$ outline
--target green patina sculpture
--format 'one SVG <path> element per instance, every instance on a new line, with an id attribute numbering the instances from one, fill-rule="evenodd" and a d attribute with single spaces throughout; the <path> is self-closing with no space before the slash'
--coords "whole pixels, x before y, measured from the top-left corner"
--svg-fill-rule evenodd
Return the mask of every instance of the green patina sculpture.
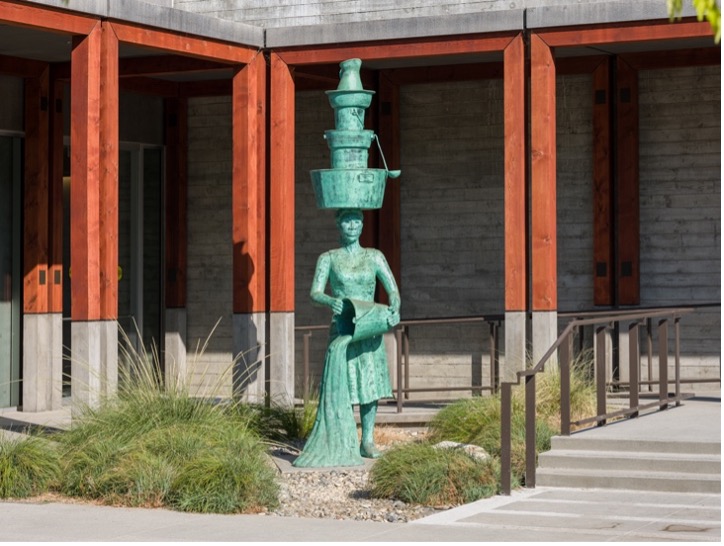
<path id="1" fill-rule="evenodd" d="M 314 427 L 301 455 L 292 463 L 298 467 L 353 466 L 363 464 L 363 457 L 375 458 L 380 455 L 374 444 L 373 436 L 378 400 L 392 395 L 386 355 L 382 335 L 399 322 L 400 296 L 393 276 L 383 254 L 379 250 L 362 248 L 359 241 L 363 226 L 362 209 L 381 208 L 386 178 L 399 176 L 399 171 L 367 168 L 368 148 L 375 137 L 372 131 L 364 130 L 364 111 L 369 106 L 373 92 L 363 90 L 359 73 L 361 62 L 358 58 L 342 62 L 338 90 L 327 92 L 335 112 L 335 130 L 326 132 L 325 137 L 332 153 L 332 169 L 311 171 L 318 208 L 337 209 L 336 218 L 342 247 L 323 253 L 318 259 L 310 295 L 315 303 L 329 307 L 333 312 L 333 316 L 320 391 L 319 405 Z M 390 306 L 373 302 L 378 279 L 387 293 Z M 359 443 L 353 409 L 358 403 L 363 437 Z M 329 283 L 331 295 L 325 292 Z"/>

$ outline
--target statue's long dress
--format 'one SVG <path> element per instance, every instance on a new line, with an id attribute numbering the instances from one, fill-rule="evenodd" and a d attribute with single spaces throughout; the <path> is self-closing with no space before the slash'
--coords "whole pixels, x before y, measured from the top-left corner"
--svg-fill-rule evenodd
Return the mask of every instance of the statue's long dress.
<path id="1" fill-rule="evenodd" d="M 304 467 L 356 466 L 364 463 L 360 453 L 356 424 L 350 399 L 346 355 L 351 336 L 340 336 L 331 341 L 327 350 L 322 380 L 320 385 L 319 404 L 313 429 L 301 455 L 293 462 L 294 466 Z"/>
<path id="2" fill-rule="evenodd" d="M 294 466 L 303 467 L 356 466 L 364 463 L 360 454 L 359 443 L 353 409 L 353 404 L 364 404 L 392 396 L 390 380 L 384 343 L 381 335 L 353 342 L 349 335 L 339 335 L 335 321 L 330 329 L 330 340 L 326 354 L 323 374 L 320 386 L 318 411 L 313 429 L 301 455 L 293 462 Z M 331 279 L 333 291 L 337 297 L 353 297 L 372 302 L 376 280 L 372 257 L 367 253 L 376 252 L 366 249 L 362 260 L 350 271 L 335 270 L 336 264 L 333 259 L 333 272 Z"/>

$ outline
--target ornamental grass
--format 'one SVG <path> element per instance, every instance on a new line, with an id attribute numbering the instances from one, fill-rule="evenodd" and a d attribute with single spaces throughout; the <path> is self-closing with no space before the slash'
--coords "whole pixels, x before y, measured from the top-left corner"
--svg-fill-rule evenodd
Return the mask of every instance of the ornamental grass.
<path id="1" fill-rule="evenodd" d="M 404 502 L 444 508 L 471 502 L 494 495 L 498 491 L 499 475 L 497 462 L 491 459 L 478 460 L 459 449 L 437 448 L 428 443 L 424 442 L 396 446 L 384 453 L 383 457 L 376 462 L 370 471 L 369 484 L 371 496 L 378 498 L 395 498 Z"/>
<path id="2" fill-rule="evenodd" d="M 56 484 L 60 476 L 59 456 L 53 444 L 40 437 L 7 437 L 0 434 L 0 498 L 4 499 L 13 498 L 24 498 L 41 494 L 47 491 Z"/>
<path id="3" fill-rule="evenodd" d="M 501 404 L 499 395 L 460 400 L 441 410 L 429 425 L 429 436 L 431 443 L 447 440 L 480 446 L 494 457 L 499 458 L 501 451 Z M 537 376 L 536 395 L 536 454 L 549 450 L 551 445 L 551 439 L 560 429 L 560 374 L 557 367 L 549 365 L 546 370 Z M 525 466 L 525 395 L 523 384 L 513 387 L 511 434 L 511 464 L 514 481 L 524 482 Z M 591 363 L 585 356 L 580 358 L 572 365 L 571 378 L 571 420 L 595 415 L 595 386 L 588 377 L 587 371 Z"/>
<path id="4" fill-rule="evenodd" d="M 220 403 L 212 398 L 196 396 L 184 380 L 163 386 L 157 354 L 134 350 L 126 337 L 122 342 L 117 396 L 102 401 L 98 408 L 82 408 L 71 429 L 55 435 L 63 467 L 59 490 L 66 495 L 98 500 L 107 504 L 128 506 L 165 507 L 186 511 L 224 513 L 255 512 L 276 506 L 278 490 L 276 471 L 268 457 L 265 442 L 257 432 L 256 412 L 233 410 L 235 403 Z"/>

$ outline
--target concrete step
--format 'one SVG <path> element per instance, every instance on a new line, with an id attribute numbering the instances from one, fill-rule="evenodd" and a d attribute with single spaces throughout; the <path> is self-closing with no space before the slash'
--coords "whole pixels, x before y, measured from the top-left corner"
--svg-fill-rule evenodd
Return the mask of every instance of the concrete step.
<path id="1" fill-rule="evenodd" d="M 704 440 L 694 441 L 678 441 L 675 437 L 665 441 L 661 440 L 594 438 L 584 434 L 568 436 L 554 436 L 551 441 L 551 451 L 558 450 L 578 450 L 608 452 L 621 452 L 676 453 L 712 454 L 721 455 L 721 443 L 717 441 L 708 441 Z"/>
<path id="2" fill-rule="evenodd" d="M 647 491 L 692 493 L 721 493 L 721 474 L 701 474 L 674 472 L 628 471 L 571 469 L 549 468 L 539 468 L 536 473 L 536 482 L 538 486 L 609 489 L 617 489 Z"/>
<path id="3" fill-rule="evenodd" d="M 578 469 L 600 470 L 602 472 L 613 470 L 664 472 L 700 474 L 718 474 L 721 469 L 721 456 L 716 454 L 640 452 L 620 451 L 607 450 L 603 451 L 593 451 L 578 449 L 556 449 L 539 455 L 539 468 Z"/>

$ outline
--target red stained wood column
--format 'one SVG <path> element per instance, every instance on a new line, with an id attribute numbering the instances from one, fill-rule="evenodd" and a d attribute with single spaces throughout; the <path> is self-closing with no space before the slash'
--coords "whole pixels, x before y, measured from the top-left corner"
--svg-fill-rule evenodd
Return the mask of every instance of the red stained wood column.
<path id="1" fill-rule="evenodd" d="M 271 90 L 270 119 L 270 198 L 269 209 L 270 239 L 269 243 L 270 293 L 270 311 L 275 312 L 294 312 L 295 226 L 294 222 L 295 200 L 295 145 L 294 141 L 295 123 L 295 110 L 294 83 L 289 66 L 275 53 L 271 53 L 270 92 Z"/>
<path id="2" fill-rule="evenodd" d="M 47 66 L 39 76 L 25 79 L 25 135 L 24 200 L 24 284 L 23 288 L 24 300 L 23 313 L 47 313 L 49 309 L 48 301 L 49 225 L 49 129 L 50 89 L 49 70 Z"/>
<path id="3" fill-rule="evenodd" d="M 100 88 L 100 122 L 99 127 L 100 135 L 99 158 L 99 203 L 100 207 L 99 224 L 99 237 L 100 291 L 101 301 L 100 318 L 105 320 L 118 318 L 118 241 L 119 219 L 118 205 L 119 103 L 118 39 L 111 25 L 104 21 L 101 30 Z"/>
<path id="4" fill-rule="evenodd" d="M 556 98 L 555 65 L 551 49 L 538 35 L 531 34 L 531 170 L 532 186 L 531 191 L 532 265 L 532 311 L 553 311 L 557 309 L 556 218 Z"/>
<path id="5" fill-rule="evenodd" d="M 50 98 L 50 145 L 49 156 L 50 160 L 49 205 L 49 311 L 53 313 L 62 313 L 63 309 L 63 158 L 64 154 L 63 135 L 63 116 L 64 82 L 54 76 L 51 69 Z"/>
<path id="6" fill-rule="evenodd" d="M 249 313 L 266 310 L 266 281 L 265 230 L 266 214 L 265 189 L 265 116 L 266 64 L 263 55 L 259 54 L 248 64 L 237 71 L 233 79 L 232 104 L 233 134 L 233 169 L 232 192 L 233 236 L 233 313 Z M 275 289 L 279 281 L 286 291 L 274 304 L 281 306 L 277 310 L 293 310 L 294 214 L 293 83 L 291 87 L 291 108 L 289 104 L 289 76 L 285 66 L 276 65 L 276 83 L 282 86 L 280 99 L 285 113 L 292 112 L 291 120 L 275 118 L 275 124 L 283 121 L 286 125 L 277 127 L 277 132 L 273 132 L 275 142 L 284 148 L 287 157 L 274 157 L 272 175 L 281 185 L 272 201 L 274 221 L 282 221 L 281 229 L 275 230 L 273 221 L 272 228 L 273 259 L 276 265 L 272 282 Z M 291 145 L 287 136 L 278 131 L 290 131 Z M 277 206 L 276 198 L 283 200 Z"/>
<path id="7" fill-rule="evenodd" d="M 609 60 L 605 59 L 593 70 L 593 199 L 594 287 L 594 305 L 614 305 L 613 285 L 614 273 L 613 250 L 613 203 L 612 156 L 611 152 L 612 140 L 611 128 L 613 98 L 611 94 L 611 73 Z"/>
<path id="8" fill-rule="evenodd" d="M 378 121 L 377 132 L 382 150 L 389 169 L 398 169 L 400 165 L 400 122 L 399 111 L 400 95 L 399 84 L 382 72 L 379 77 L 378 98 Z M 383 204 L 378 214 L 378 247 L 385 256 L 398 285 L 401 290 L 401 198 L 400 179 L 388 179 L 386 186 Z M 382 300 L 386 302 L 386 295 L 383 291 L 380 295 Z M 384 168 L 382 161 L 380 157 L 378 167 Z M 377 147 L 374 142 L 372 146 Z"/>
<path id="9" fill-rule="evenodd" d="M 165 164 L 166 172 L 166 242 L 165 261 L 166 267 L 165 308 L 186 308 L 187 288 L 187 203 L 188 181 L 187 156 L 188 144 L 188 100 L 184 98 L 169 98 L 164 100 L 164 113 L 166 160 Z"/>
<path id="10" fill-rule="evenodd" d="M 640 256 L 639 199 L 639 122 L 638 99 L 638 72 L 623 60 L 618 58 L 617 65 L 616 147 L 617 151 L 616 174 L 617 230 L 617 305 L 635 305 L 640 303 L 639 260 Z"/>
<path id="11" fill-rule="evenodd" d="M 526 206 L 526 134 L 525 105 L 525 48 L 522 35 L 518 35 L 504 51 L 504 127 L 505 149 L 505 186 L 504 199 L 505 213 L 505 311 L 525 311 L 527 304 Z"/>
<path id="12" fill-rule="evenodd" d="M 100 174 L 101 156 L 99 130 L 101 119 L 101 60 L 102 38 L 101 24 L 99 23 L 87 36 L 75 37 L 71 57 L 71 167 L 70 220 L 72 321 L 99 320 L 101 315 L 100 280 Z"/>

